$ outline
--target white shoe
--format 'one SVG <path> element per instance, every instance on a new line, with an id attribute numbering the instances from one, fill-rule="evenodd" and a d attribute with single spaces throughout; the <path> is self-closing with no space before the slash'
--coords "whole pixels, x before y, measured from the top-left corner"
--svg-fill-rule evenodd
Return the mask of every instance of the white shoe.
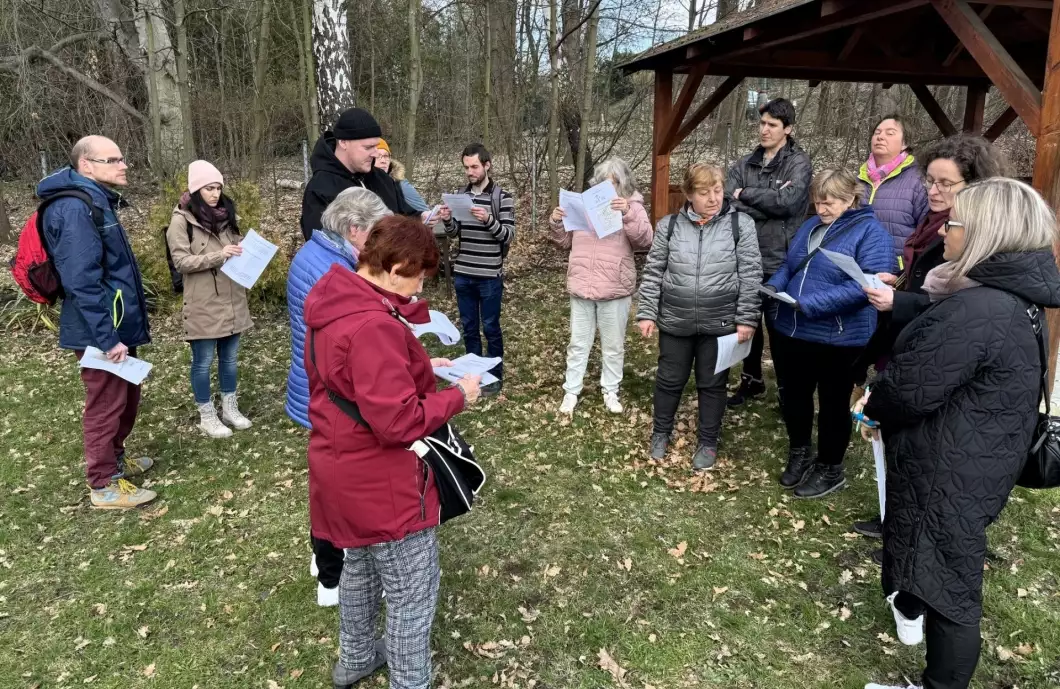
<path id="1" fill-rule="evenodd" d="M 328 589 L 318 582 L 317 595 L 317 602 L 319 607 L 334 607 L 339 605 L 339 588 L 337 587 Z"/>
<path id="2" fill-rule="evenodd" d="M 241 413 L 238 408 L 236 393 L 222 394 L 222 420 L 239 430 L 244 430 L 248 429 L 252 426 L 252 422 Z"/>
<path id="3" fill-rule="evenodd" d="M 315 552 L 311 557 L 310 569 L 310 573 L 311 577 L 316 578 L 319 574 L 319 569 L 316 562 Z"/>
<path id="4" fill-rule="evenodd" d="M 566 393 L 559 408 L 559 413 L 569 415 L 573 413 L 578 401 L 578 396 L 568 393 Z"/>
<path id="5" fill-rule="evenodd" d="M 906 645 L 913 646 L 920 644 L 924 638 L 924 616 L 922 615 L 912 620 L 905 617 L 897 608 L 894 603 L 899 592 L 894 592 L 885 599 L 892 610 L 896 625 L 897 634 L 899 641 Z"/>
<path id="6" fill-rule="evenodd" d="M 622 414 L 624 410 L 617 393 L 604 393 L 604 402 L 605 406 L 610 413 L 617 414 Z"/>
<path id="7" fill-rule="evenodd" d="M 219 420 L 215 407 L 214 409 L 212 402 L 199 405 L 200 419 L 200 423 L 198 427 L 208 436 L 215 439 L 226 438 L 232 436 L 232 431 Z"/>

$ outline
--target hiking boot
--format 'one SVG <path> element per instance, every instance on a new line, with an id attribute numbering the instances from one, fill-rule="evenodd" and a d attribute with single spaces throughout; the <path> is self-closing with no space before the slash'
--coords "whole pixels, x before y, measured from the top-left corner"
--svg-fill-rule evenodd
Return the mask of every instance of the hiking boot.
<path id="1" fill-rule="evenodd" d="M 346 668 L 340 659 L 334 666 L 332 676 L 334 689 L 347 689 L 357 682 L 373 674 L 387 663 L 387 652 L 385 639 L 377 639 L 375 643 L 375 657 L 368 667 L 358 671 L 352 671 Z"/>
<path id="2" fill-rule="evenodd" d="M 559 408 L 559 413 L 568 415 L 573 414 L 575 408 L 578 402 L 578 396 L 569 393 L 565 393 L 563 400 Z"/>
<path id="3" fill-rule="evenodd" d="M 790 447 L 788 458 L 787 465 L 779 481 L 781 486 L 787 489 L 794 488 L 800 484 L 813 463 L 810 446 Z"/>
<path id="4" fill-rule="evenodd" d="M 337 585 L 333 588 L 328 588 L 318 582 L 317 597 L 317 603 L 319 607 L 334 607 L 339 605 L 339 589 Z"/>
<path id="5" fill-rule="evenodd" d="M 224 425 L 218 417 L 212 402 L 199 405 L 200 421 L 198 426 L 208 437 L 216 439 L 231 437 L 232 433 L 231 429 Z"/>
<path id="6" fill-rule="evenodd" d="M 713 468 L 716 462 L 717 452 L 715 448 L 704 445 L 700 445 L 693 458 L 693 469 L 696 471 L 704 471 Z"/>
<path id="7" fill-rule="evenodd" d="M 669 434 L 656 432 L 652 434 L 651 443 L 651 459 L 663 459 L 666 455 L 670 439 Z"/>
<path id="8" fill-rule="evenodd" d="M 727 403 L 728 407 L 737 407 L 742 405 L 748 400 L 759 396 L 765 393 L 766 387 L 763 380 L 754 378 L 746 374 L 741 374 L 740 379 L 741 380 L 739 388 L 733 395 L 728 398 Z"/>
<path id="9" fill-rule="evenodd" d="M 124 471 L 125 476 L 138 476 L 143 474 L 153 466 L 154 462 L 151 458 L 145 457 L 133 458 L 123 457 L 121 463 L 121 467 Z"/>
<path id="10" fill-rule="evenodd" d="M 487 398 L 494 397 L 500 394 L 503 388 L 503 384 L 501 380 L 496 382 L 482 386 L 480 390 L 480 396 L 483 398 Z"/>
<path id="11" fill-rule="evenodd" d="M 899 593 L 896 591 L 885 599 L 892 610 L 896 625 L 897 634 L 899 641 L 906 645 L 913 646 L 920 644 L 924 639 L 924 614 L 914 619 L 906 618 L 900 610 L 896 607 L 894 602 Z"/>
<path id="12" fill-rule="evenodd" d="M 242 414 L 238 408 L 236 393 L 222 394 L 222 420 L 236 429 L 240 430 L 244 430 L 248 429 L 252 426 L 252 422 Z"/>
<path id="13" fill-rule="evenodd" d="M 622 414 L 624 410 L 617 393 L 604 393 L 604 404 L 608 411 L 613 414 Z"/>
<path id="14" fill-rule="evenodd" d="M 813 466 L 802 483 L 794 490 L 794 497 L 805 499 L 821 498 L 845 487 L 846 483 L 843 465 L 825 465 L 817 463 Z"/>
<path id="15" fill-rule="evenodd" d="M 125 479 L 117 479 L 103 488 L 94 488 L 90 490 L 90 496 L 91 506 L 96 509 L 122 510 L 135 508 L 153 501 L 158 496 L 155 492 L 150 490 L 139 488 Z"/>
<path id="16" fill-rule="evenodd" d="M 871 519 L 864 521 L 858 521 L 853 524 L 852 530 L 857 533 L 870 538 L 882 538 L 882 521 L 879 515 Z"/>

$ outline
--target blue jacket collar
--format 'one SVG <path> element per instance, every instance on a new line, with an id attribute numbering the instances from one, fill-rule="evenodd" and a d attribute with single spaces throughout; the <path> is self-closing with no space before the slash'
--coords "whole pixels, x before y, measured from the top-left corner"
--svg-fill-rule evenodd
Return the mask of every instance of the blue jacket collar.
<path id="1" fill-rule="evenodd" d="M 323 230 L 314 230 L 310 240 L 331 253 L 337 254 L 356 266 L 358 259 L 358 251 L 348 240 L 342 239 L 339 243 L 337 235 Z"/>
<path id="2" fill-rule="evenodd" d="M 69 167 L 64 167 L 43 178 L 38 184 L 36 192 L 39 198 L 44 199 L 60 191 L 72 189 L 79 189 L 88 194 L 99 208 L 106 210 L 119 202 L 121 197 L 117 192 L 105 186 L 78 173 Z"/>

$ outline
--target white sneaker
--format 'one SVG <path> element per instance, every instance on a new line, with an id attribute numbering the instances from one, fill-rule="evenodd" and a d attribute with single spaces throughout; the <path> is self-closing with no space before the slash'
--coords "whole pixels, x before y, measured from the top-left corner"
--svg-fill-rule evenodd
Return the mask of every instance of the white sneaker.
<path id="1" fill-rule="evenodd" d="M 891 607 L 895 621 L 898 639 L 905 645 L 914 646 L 920 644 L 924 638 L 924 616 L 922 615 L 912 620 L 905 617 L 897 608 L 894 603 L 899 592 L 894 592 L 885 599 Z"/>
<path id="2" fill-rule="evenodd" d="M 610 413 L 617 414 L 622 414 L 624 410 L 617 393 L 604 393 L 604 402 L 605 406 Z"/>
<path id="3" fill-rule="evenodd" d="M 316 578 L 319 574 L 319 570 L 316 561 L 315 553 L 311 555 L 310 572 L 311 577 Z"/>
<path id="4" fill-rule="evenodd" d="M 317 602 L 319 607 L 334 607 L 339 605 L 339 587 L 331 588 L 327 588 L 318 582 L 317 595 Z"/>
<path id="5" fill-rule="evenodd" d="M 568 393 L 566 393 L 559 408 L 559 413 L 569 415 L 573 413 L 578 401 L 578 396 Z"/>
<path id="6" fill-rule="evenodd" d="M 244 430 L 248 429 L 252 426 L 252 422 L 241 413 L 238 408 L 236 393 L 222 394 L 222 420 L 239 430 Z"/>
<path id="7" fill-rule="evenodd" d="M 199 406 L 200 418 L 200 423 L 198 427 L 208 436 L 215 439 L 226 438 L 232 435 L 231 429 L 224 425 L 218 417 L 216 410 L 213 406 L 212 401 Z"/>

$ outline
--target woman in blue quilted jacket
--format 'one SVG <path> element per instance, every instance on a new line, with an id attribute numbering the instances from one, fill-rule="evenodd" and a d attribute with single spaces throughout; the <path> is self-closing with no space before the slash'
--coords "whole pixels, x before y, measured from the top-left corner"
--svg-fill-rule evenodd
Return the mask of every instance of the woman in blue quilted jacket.
<path id="1" fill-rule="evenodd" d="M 821 251 L 825 250 L 853 258 L 862 272 L 870 274 L 895 270 L 895 258 L 889 234 L 876 218 L 871 207 L 861 207 L 857 178 L 846 170 L 825 170 L 813 178 L 810 195 L 818 214 L 802 225 L 791 243 L 785 262 L 764 288 L 787 294 L 790 301 L 774 300 L 774 340 L 771 344 L 774 364 L 783 393 L 782 408 L 790 444 L 787 466 L 780 479 L 781 486 L 792 489 L 796 498 L 818 498 L 845 487 L 843 461 L 851 430 L 849 402 L 854 385 L 852 365 L 876 328 L 876 314 L 860 284 Z M 815 390 L 819 400 L 818 427 L 818 456 L 814 458 L 811 451 Z"/>
<path id="2" fill-rule="evenodd" d="M 859 171 L 859 181 L 863 186 L 866 202 L 872 206 L 878 219 L 891 236 L 895 257 L 901 257 L 905 243 L 928 213 L 929 207 L 927 195 L 921 179 L 921 175 L 907 146 L 907 127 L 902 118 L 896 115 L 888 115 L 881 120 L 874 129 L 870 144 L 870 155 Z"/>

